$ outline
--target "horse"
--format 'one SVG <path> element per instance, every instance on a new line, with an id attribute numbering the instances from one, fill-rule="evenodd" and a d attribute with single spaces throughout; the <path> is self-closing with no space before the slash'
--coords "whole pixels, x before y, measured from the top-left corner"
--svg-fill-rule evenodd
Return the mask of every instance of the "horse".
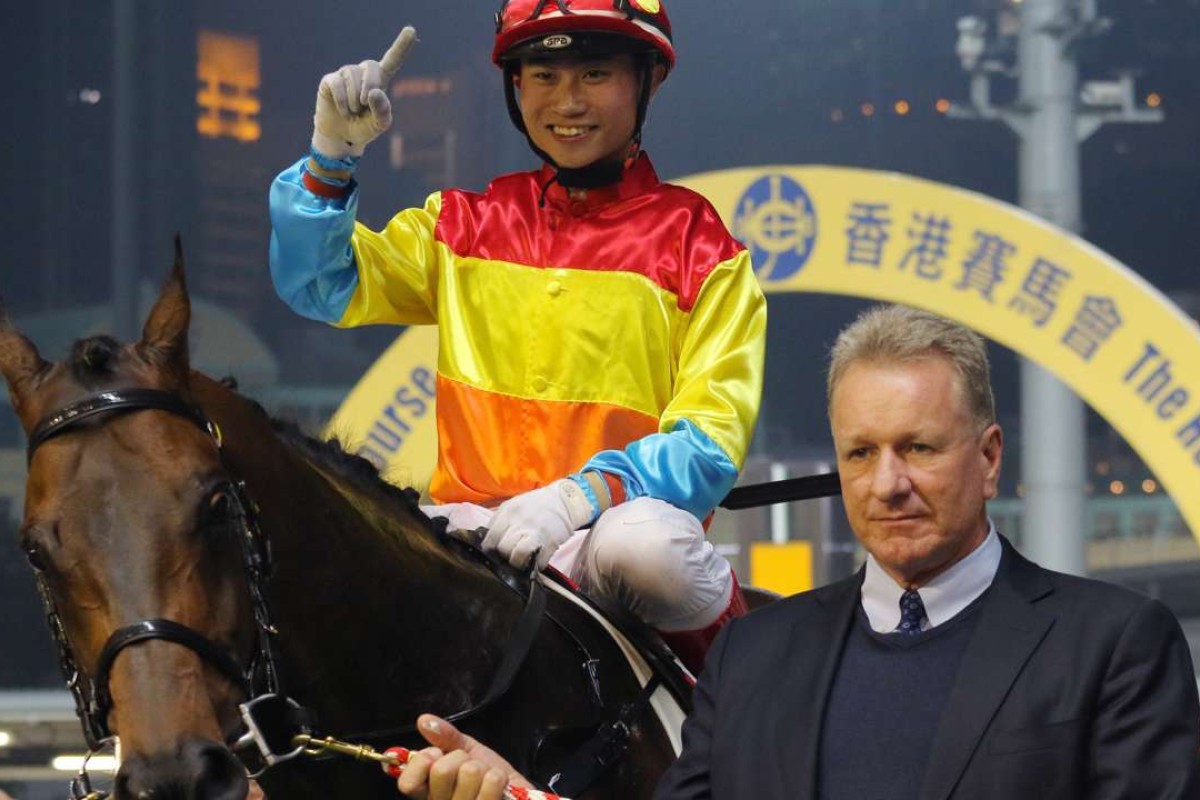
<path id="1" fill-rule="evenodd" d="M 361 741 L 430 711 L 444 715 L 468 710 L 461 727 L 492 745 L 524 772 L 545 781 L 594 730 L 613 727 L 615 709 L 625 709 L 626 751 L 581 797 L 647 798 L 678 747 L 653 713 L 644 713 L 646 688 L 590 614 L 555 591 L 543 593 L 544 617 L 529 616 L 535 581 L 503 574 L 468 548 L 456 547 L 418 507 L 416 492 L 387 485 L 367 461 L 304 435 L 228 385 L 190 368 L 188 355 L 189 301 L 178 241 L 174 267 L 145 321 L 140 341 L 122 344 L 105 335 L 81 339 L 61 363 L 48 362 L 0 309 L 0 368 L 29 443 L 29 469 L 20 542 L 37 576 L 89 743 L 119 737 L 120 763 L 110 793 L 118 800 L 244 800 L 249 787 L 242 748 L 265 721 L 246 720 L 246 702 L 258 693 L 274 704 L 265 717 L 288 717 L 298 728 Z M 269 798 L 394 798 L 395 783 L 374 765 L 321 758 L 258 743 L 272 765 L 260 779 Z M 526 652 L 513 659 L 510 642 L 519 637 Z"/>

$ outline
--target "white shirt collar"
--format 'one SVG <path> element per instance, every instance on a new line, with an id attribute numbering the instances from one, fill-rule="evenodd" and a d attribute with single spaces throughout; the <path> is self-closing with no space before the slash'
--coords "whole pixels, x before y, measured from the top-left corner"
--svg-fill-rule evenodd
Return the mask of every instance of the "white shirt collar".
<path id="1" fill-rule="evenodd" d="M 917 590 L 926 609 L 927 619 L 923 628 L 928 629 L 948 621 L 977 599 L 991 585 L 1001 560 L 1002 548 L 994 523 L 989 519 L 989 531 L 985 539 L 974 551 Z M 899 599 L 906 589 L 890 577 L 869 553 L 866 560 L 864 580 L 861 589 L 861 603 L 873 631 L 881 633 L 893 632 L 900 623 Z"/>

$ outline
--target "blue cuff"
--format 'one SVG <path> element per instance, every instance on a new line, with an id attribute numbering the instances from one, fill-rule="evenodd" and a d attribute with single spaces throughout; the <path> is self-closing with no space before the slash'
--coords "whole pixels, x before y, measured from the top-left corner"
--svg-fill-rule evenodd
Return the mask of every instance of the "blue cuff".
<path id="1" fill-rule="evenodd" d="M 310 146 L 310 156 L 317 165 L 326 170 L 335 171 L 345 171 L 353 174 L 361 157 L 349 155 L 340 159 L 335 159 L 324 154 L 315 149 Z"/>
<path id="2" fill-rule="evenodd" d="M 587 462 L 582 471 L 594 470 L 617 476 L 621 481 L 628 501 L 647 496 L 663 500 L 703 520 L 726 495 L 736 482 L 739 470 L 723 449 L 690 420 L 680 419 L 669 433 L 652 434 L 630 443 L 624 450 L 602 451 Z"/>

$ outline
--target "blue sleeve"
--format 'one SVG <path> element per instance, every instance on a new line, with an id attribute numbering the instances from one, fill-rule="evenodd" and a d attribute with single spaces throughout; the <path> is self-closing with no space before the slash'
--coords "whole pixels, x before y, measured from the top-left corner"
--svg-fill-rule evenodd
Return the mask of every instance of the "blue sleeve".
<path id="1" fill-rule="evenodd" d="M 341 319 L 357 288 L 359 279 L 350 240 L 354 229 L 358 198 L 356 184 L 351 183 L 351 193 L 345 198 L 331 199 L 318 196 L 303 186 L 302 177 L 307 156 L 277 176 L 270 189 L 269 209 L 272 228 L 269 257 L 271 277 L 278 296 L 298 314 L 314 320 L 335 323 Z"/>
<path id="2" fill-rule="evenodd" d="M 691 513 L 699 519 L 704 519 L 732 489 L 738 477 L 738 469 L 726 453 L 710 438 L 689 420 L 679 420 L 670 432 L 653 434 L 634 441 L 623 450 L 602 451 L 588 461 L 581 471 L 595 470 L 617 476 L 621 481 L 628 501 L 640 497 L 651 497 L 663 500 Z M 597 509 L 596 500 L 588 489 L 589 498 Z"/>

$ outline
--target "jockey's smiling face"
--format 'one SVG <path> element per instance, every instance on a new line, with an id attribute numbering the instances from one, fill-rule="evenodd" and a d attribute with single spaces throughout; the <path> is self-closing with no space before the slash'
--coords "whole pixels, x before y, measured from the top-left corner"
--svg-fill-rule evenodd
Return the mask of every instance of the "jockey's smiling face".
<path id="1" fill-rule="evenodd" d="M 519 72 L 514 78 L 519 94 L 522 115 L 531 139 L 561 167 L 575 169 L 601 162 L 623 159 L 627 155 L 637 119 L 637 106 L 642 84 L 641 72 L 634 56 L 626 53 L 606 56 L 568 57 L 523 61 Z M 656 67 L 651 92 L 656 91 L 665 74 L 663 67 Z"/>

